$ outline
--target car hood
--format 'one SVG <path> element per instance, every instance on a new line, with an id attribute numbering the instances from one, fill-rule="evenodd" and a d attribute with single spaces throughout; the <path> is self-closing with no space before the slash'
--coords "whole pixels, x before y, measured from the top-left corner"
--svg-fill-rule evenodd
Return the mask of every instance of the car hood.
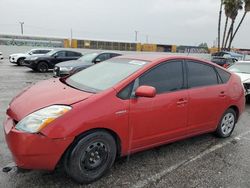
<path id="1" fill-rule="evenodd" d="M 242 82 L 244 83 L 245 81 L 249 80 L 250 83 L 250 74 L 242 73 L 234 73 L 236 74 L 240 77 Z"/>
<path id="2" fill-rule="evenodd" d="M 93 65 L 93 63 L 86 62 L 79 60 L 72 60 L 70 61 L 66 61 L 58 64 L 55 66 L 62 67 L 75 67 L 86 66 Z"/>
<path id="3" fill-rule="evenodd" d="M 89 93 L 78 90 L 64 84 L 57 78 L 55 78 L 48 80 L 39 82 L 31 87 L 27 88 L 15 97 L 11 102 L 7 111 L 7 114 L 17 121 L 19 121 L 29 114 L 35 111 L 48 106 L 56 104 L 70 105 L 86 99 L 92 96 L 94 93 Z"/>
<path id="4" fill-rule="evenodd" d="M 20 53 L 15 53 L 17 54 L 12 54 L 9 56 L 24 56 L 24 57 L 28 56 L 28 54 Z"/>

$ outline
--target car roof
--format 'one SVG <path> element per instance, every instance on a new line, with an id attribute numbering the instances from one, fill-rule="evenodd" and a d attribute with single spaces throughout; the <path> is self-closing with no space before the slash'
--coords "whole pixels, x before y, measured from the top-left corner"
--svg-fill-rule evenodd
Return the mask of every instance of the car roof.
<path id="1" fill-rule="evenodd" d="M 180 59 L 186 59 L 202 61 L 208 62 L 207 60 L 199 58 L 189 56 L 177 55 L 164 54 L 160 54 L 154 53 L 156 54 L 129 54 L 116 57 L 115 58 L 133 59 L 137 60 L 148 61 L 152 61 L 150 62 L 154 61 L 163 60 Z"/>

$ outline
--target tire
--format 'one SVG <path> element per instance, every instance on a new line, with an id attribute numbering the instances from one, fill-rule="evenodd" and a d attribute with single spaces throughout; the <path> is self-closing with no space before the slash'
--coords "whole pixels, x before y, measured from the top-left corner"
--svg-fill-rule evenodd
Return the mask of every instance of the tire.
<path id="1" fill-rule="evenodd" d="M 217 136 L 222 137 L 220 138 L 225 138 L 229 137 L 232 133 L 235 127 L 236 121 L 237 120 L 235 111 L 233 109 L 229 108 L 223 115 L 217 128 L 216 131 Z"/>
<path id="2" fill-rule="evenodd" d="M 49 67 L 47 63 L 45 62 L 39 62 L 36 69 L 38 72 L 43 72 L 41 73 L 47 72 Z"/>
<path id="3" fill-rule="evenodd" d="M 24 62 L 24 59 L 26 58 L 19 58 L 17 61 L 17 65 L 19 66 L 23 66 Z"/>
<path id="4" fill-rule="evenodd" d="M 97 131 L 84 136 L 72 146 L 66 153 L 64 160 L 64 168 L 67 174 L 77 182 L 83 184 L 88 184 L 100 178 L 110 169 L 114 162 L 116 157 L 117 149 L 115 140 L 112 135 L 105 131 Z"/>
<path id="5" fill-rule="evenodd" d="M 250 95 L 247 95 L 246 98 L 246 103 L 249 104 L 250 104 Z"/>

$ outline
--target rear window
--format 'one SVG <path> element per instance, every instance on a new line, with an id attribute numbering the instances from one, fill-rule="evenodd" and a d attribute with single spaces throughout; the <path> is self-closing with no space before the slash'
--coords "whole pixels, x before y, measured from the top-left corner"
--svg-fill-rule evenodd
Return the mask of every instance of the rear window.
<path id="1" fill-rule="evenodd" d="M 228 81 L 230 78 L 231 74 L 217 67 L 215 67 L 223 83 L 229 82 Z"/>

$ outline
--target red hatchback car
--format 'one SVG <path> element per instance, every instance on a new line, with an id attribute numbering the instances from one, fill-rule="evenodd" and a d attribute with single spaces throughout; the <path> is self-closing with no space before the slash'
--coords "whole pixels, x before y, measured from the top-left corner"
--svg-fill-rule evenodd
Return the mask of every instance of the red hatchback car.
<path id="1" fill-rule="evenodd" d="M 14 160 L 18 167 L 26 169 L 40 169 L 53 170 L 59 162 L 63 164 L 68 174 L 76 181 L 82 183 L 89 183 L 98 179 L 111 167 L 116 157 L 126 155 L 189 137 L 209 132 L 214 132 L 221 137 L 229 137 L 233 131 L 236 123 L 244 109 L 245 102 L 244 91 L 239 77 L 212 63 L 189 57 L 154 55 L 136 55 L 134 56 L 121 56 L 96 65 L 66 78 L 56 78 L 41 82 L 25 90 L 13 99 L 7 111 L 7 118 L 4 124 L 6 139 Z"/>

